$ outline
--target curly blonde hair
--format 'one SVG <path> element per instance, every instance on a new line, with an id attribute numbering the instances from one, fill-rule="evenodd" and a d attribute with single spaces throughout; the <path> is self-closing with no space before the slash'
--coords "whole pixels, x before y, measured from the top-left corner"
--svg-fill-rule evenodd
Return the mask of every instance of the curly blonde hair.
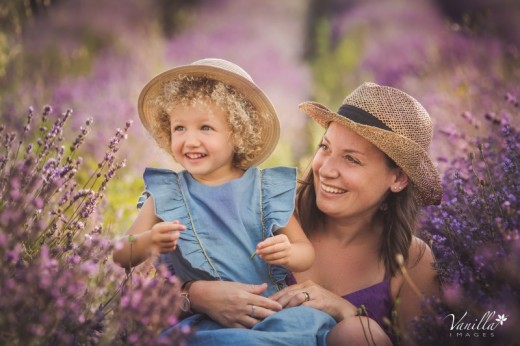
<path id="1" fill-rule="evenodd" d="M 177 106 L 192 106 L 200 103 L 204 104 L 213 103 L 228 115 L 227 122 L 232 133 L 231 138 L 234 149 L 233 165 L 242 169 L 250 167 L 252 162 L 261 149 L 262 141 L 262 118 L 267 116 L 258 113 L 251 103 L 239 92 L 235 88 L 220 81 L 203 76 L 182 75 L 177 79 L 165 83 L 162 92 L 155 101 L 158 106 L 159 113 L 151 127 L 152 134 L 159 146 L 171 155 L 171 133 L 170 112 Z"/>

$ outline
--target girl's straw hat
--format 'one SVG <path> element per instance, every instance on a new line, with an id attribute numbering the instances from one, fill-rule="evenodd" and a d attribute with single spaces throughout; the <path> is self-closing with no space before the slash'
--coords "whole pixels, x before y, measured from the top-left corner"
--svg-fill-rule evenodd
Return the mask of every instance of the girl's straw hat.
<path id="1" fill-rule="evenodd" d="M 253 106 L 259 115 L 259 122 L 261 127 L 259 130 L 263 137 L 262 141 L 263 145 L 250 164 L 254 166 L 259 164 L 269 157 L 275 148 L 279 139 L 280 127 L 276 111 L 268 98 L 264 93 L 253 81 L 249 74 L 237 65 L 226 60 L 213 58 L 209 58 L 196 61 L 189 65 L 179 66 L 162 73 L 152 79 L 143 89 L 140 94 L 138 101 L 138 110 L 141 121 L 149 133 L 153 135 L 153 125 L 157 120 L 160 110 L 155 100 L 163 93 L 164 84 L 169 81 L 177 79 L 182 75 L 202 76 L 222 82 L 233 87 L 245 97 Z"/>
<path id="2" fill-rule="evenodd" d="M 372 143 L 387 155 L 405 172 L 416 187 L 418 200 L 421 205 L 440 204 L 442 196 L 440 177 L 429 156 L 428 149 L 432 138 L 433 128 L 429 114 L 419 102 L 404 92 L 391 87 L 381 86 L 374 83 L 364 83 L 347 96 L 337 113 L 316 102 L 305 102 L 299 105 L 300 109 L 306 113 L 322 126 L 327 128 L 331 122 L 336 122 L 349 128 Z"/>

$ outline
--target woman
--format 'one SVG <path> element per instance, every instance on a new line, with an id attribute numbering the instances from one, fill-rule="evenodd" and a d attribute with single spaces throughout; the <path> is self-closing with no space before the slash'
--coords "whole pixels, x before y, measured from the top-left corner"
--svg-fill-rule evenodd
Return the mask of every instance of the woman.
<path id="1" fill-rule="evenodd" d="M 266 285 L 248 285 L 226 282 L 193 282 L 188 293 L 193 311 L 205 313 L 224 326 L 249 328 L 282 308 L 302 305 L 318 309 L 329 314 L 338 322 L 327 337 L 328 344 L 389 344 L 397 339 L 395 330 L 404 331 L 408 322 L 420 312 L 421 297 L 438 293 L 432 253 L 428 246 L 413 235 L 420 205 L 440 204 L 442 193 L 439 176 L 428 155 L 428 149 L 432 136 L 432 123 L 427 111 L 413 98 L 400 90 L 371 83 L 364 83 L 346 97 L 337 113 L 317 103 L 305 102 L 299 107 L 327 130 L 312 163 L 312 167 L 297 194 L 297 216 L 315 249 L 316 259 L 310 270 L 293 275 L 296 283 L 268 298 L 261 296 Z M 394 321 L 393 331 L 387 326 L 386 319 Z"/>

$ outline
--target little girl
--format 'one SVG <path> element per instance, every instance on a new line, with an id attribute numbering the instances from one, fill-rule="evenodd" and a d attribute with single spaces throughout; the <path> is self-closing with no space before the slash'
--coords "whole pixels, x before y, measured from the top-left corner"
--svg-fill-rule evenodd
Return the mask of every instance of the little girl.
<path id="1" fill-rule="evenodd" d="M 296 175 L 295 169 L 282 167 L 261 170 L 254 167 L 266 159 L 276 145 L 279 134 L 279 125 L 275 111 L 268 99 L 241 68 L 224 60 L 206 59 L 187 66 L 175 68 L 156 77 L 144 87 L 139 100 L 140 117 L 145 127 L 155 139 L 185 170 L 177 173 L 170 170 L 146 168 L 144 175 L 147 199 L 142 205 L 140 213 L 127 233 L 134 236 L 132 258 L 126 248 L 115 253 L 116 261 L 126 267 L 138 264 L 156 249 L 181 281 L 215 279 L 253 283 L 268 282 L 270 287 L 266 295 L 272 294 L 284 285 L 286 271 L 273 265 L 282 266 L 291 271 L 302 271 L 309 268 L 314 258 L 313 248 L 293 216 Z"/>
<path id="2" fill-rule="evenodd" d="M 205 59 L 167 71 L 152 79 L 142 90 L 138 104 L 140 118 L 144 126 L 160 146 L 168 152 L 185 170 L 177 173 L 170 170 L 147 168 L 144 173 L 146 189 L 139 215 L 127 232 L 130 241 L 114 252 L 114 261 L 125 267 L 137 265 L 154 253 L 160 253 L 161 260 L 183 281 L 181 309 L 190 314 L 189 287 L 192 280 L 221 280 L 248 283 L 267 283 L 266 297 L 285 287 L 285 278 L 289 271 L 297 272 L 309 269 L 314 259 L 314 250 L 293 214 L 297 171 L 293 168 L 281 167 L 260 170 L 255 167 L 267 158 L 276 146 L 279 135 L 279 125 L 276 113 L 269 99 L 256 85 L 245 71 L 233 63 L 219 59 Z M 301 328 L 311 329 L 314 339 L 322 324 L 330 323 L 330 317 L 316 310 L 304 307 L 315 322 L 317 314 L 322 320 L 316 330 L 302 323 Z M 191 318 L 198 330 L 220 329 L 218 324 L 201 315 Z M 255 306 L 251 306 L 250 315 L 255 318 Z M 284 319 L 294 319 L 289 313 Z M 305 321 L 298 312 L 298 320 Z M 221 340 L 230 341 L 228 335 Z M 291 333 L 303 333 L 294 329 Z M 194 345 L 204 339 L 196 339 Z M 213 332 L 210 340 L 215 341 Z"/>

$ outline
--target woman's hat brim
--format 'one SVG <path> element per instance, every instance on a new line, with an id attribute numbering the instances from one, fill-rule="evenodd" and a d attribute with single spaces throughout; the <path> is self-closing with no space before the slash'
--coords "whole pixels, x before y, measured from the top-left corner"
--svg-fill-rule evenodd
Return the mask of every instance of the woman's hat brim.
<path id="1" fill-rule="evenodd" d="M 417 191 L 418 200 L 420 205 L 440 204 L 442 197 L 442 189 L 440 177 L 428 154 L 423 148 L 413 141 L 397 133 L 372 126 L 360 124 L 353 121 L 328 109 L 328 108 L 316 102 L 303 102 L 298 107 L 324 128 L 328 128 L 331 122 L 336 122 L 349 128 L 362 137 L 366 139 L 378 148 L 394 161 L 408 176 L 413 183 Z"/>
<path id="2" fill-rule="evenodd" d="M 227 69 L 216 66 L 198 64 L 193 64 L 181 66 L 169 70 L 158 75 L 145 85 L 140 94 L 138 101 L 138 111 L 140 119 L 147 131 L 153 135 L 152 124 L 155 122 L 160 110 L 155 100 L 163 93 L 163 87 L 165 82 L 177 79 L 182 75 L 203 76 L 220 81 L 233 87 L 245 97 L 252 105 L 260 116 L 261 121 L 263 128 L 261 132 L 263 134 L 261 150 L 257 153 L 251 162 L 251 166 L 255 166 L 266 160 L 274 150 L 278 142 L 280 134 L 280 127 L 278 118 L 274 107 L 269 99 L 259 87 L 252 81 L 242 76 Z"/>

